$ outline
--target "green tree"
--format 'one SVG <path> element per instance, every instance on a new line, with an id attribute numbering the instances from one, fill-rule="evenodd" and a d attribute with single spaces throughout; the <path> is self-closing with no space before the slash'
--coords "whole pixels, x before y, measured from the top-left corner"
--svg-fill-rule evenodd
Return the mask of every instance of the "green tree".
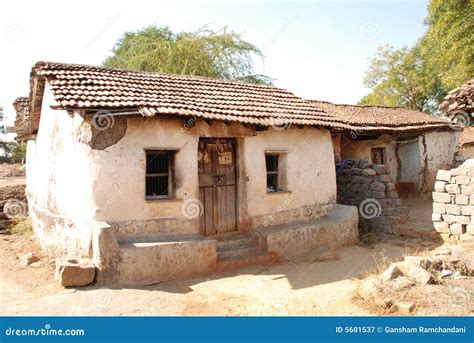
<path id="1" fill-rule="evenodd" d="M 400 106 L 412 109 L 434 113 L 438 112 L 438 104 L 450 90 L 460 85 L 474 76 L 474 4 L 474 0 L 431 0 L 428 7 L 428 14 L 424 23 L 428 25 L 427 33 L 413 46 L 397 49 L 387 46 L 380 47 L 373 59 L 369 62 L 369 66 L 363 83 L 373 91 L 360 100 L 360 104 L 395 106 Z"/>
<path id="2" fill-rule="evenodd" d="M 418 46 L 411 48 L 406 47 L 399 49 L 395 49 L 389 46 L 382 46 L 378 50 L 375 56 L 370 62 L 364 81 L 365 86 L 372 89 L 372 92 L 361 99 L 360 104 L 395 106 L 400 106 L 415 110 L 433 112 L 435 105 L 443 94 L 440 89 L 439 79 L 426 64 Z"/>
<path id="3" fill-rule="evenodd" d="M 20 163 L 24 162 L 26 154 L 26 145 L 18 143 L 14 141 L 0 141 L 0 162 L 15 163 Z"/>
<path id="4" fill-rule="evenodd" d="M 437 74 L 445 91 L 448 91 L 459 86 L 466 81 L 474 77 L 474 0 L 431 0 L 428 6 L 428 14 L 424 22 L 429 26 L 427 31 L 420 41 L 420 45 L 427 63 Z"/>
<path id="5" fill-rule="evenodd" d="M 213 31 L 207 28 L 203 28 L 193 32 L 174 33 L 166 26 L 151 26 L 142 30 L 134 32 L 127 32 L 116 44 L 112 50 L 112 55 L 105 60 L 104 66 L 146 71 L 211 77 L 229 80 L 238 80 L 249 83 L 272 84 L 272 79 L 267 76 L 255 73 L 252 58 L 257 57 L 263 60 L 264 56 L 256 46 L 242 39 L 241 35 L 234 32 L 228 32 L 226 28 L 218 31 Z"/>

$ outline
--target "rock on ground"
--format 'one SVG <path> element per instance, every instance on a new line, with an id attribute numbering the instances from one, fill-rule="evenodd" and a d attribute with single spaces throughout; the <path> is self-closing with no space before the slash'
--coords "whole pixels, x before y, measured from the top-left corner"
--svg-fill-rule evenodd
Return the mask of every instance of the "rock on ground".
<path id="1" fill-rule="evenodd" d="M 56 262 L 55 278 L 60 282 L 63 287 L 79 287 L 86 286 L 90 284 L 94 281 L 95 275 L 95 266 L 91 263 L 87 261 L 82 261 L 58 259 Z"/>
<path id="2" fill-rule="evenodd" d="M 403 276 L 403 272 L 400 269 L 396 264 L 391 264 L 379 277 L 381 281 L 385 282 L 395 279 L 400 276 Z"/>
<path id="3" fill-rule="evenodd" d="M 432 274 L 418 265 L 414 264 L 410 264 L 408 268 L 408 277 L 416 282 L 417 284 L 421 285 L 425 285 L 434 283 L 434 279 Z"/>
<path id="4" fill-rule="evenodd" d="M 40 258 L 31 252 L 28 253 L 20 257 L 19 262 L 22 266 L 26 267 L 30 265 L 35 262 L 36 262 L 40 260 Z"/>
<path id="5" fill-rule="evenodd" d="M 407 314 L 412 313 L 415 309 L 415 304 L 411 302 L 399 301 L 400 302 L 395 302 L 393 305 L 394 308 L 395 306 L 397 310 L 405 314 Z"/>
<path id="6" fill-rule="evenodd" d="M 461 263 L 467 270 L 467 271 L 470 275 L 474 275 L 474 251 L 468 253 L 466 253 L 462 255 L 461 259 Z"/>

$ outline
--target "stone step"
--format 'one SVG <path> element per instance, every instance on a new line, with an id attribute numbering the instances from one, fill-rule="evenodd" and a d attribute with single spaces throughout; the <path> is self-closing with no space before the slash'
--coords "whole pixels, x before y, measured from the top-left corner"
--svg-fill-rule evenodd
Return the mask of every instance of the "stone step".
<path id="1" fill-rule="evenodd" d="M 248 243 L 244 243 L 240 245 L 237 248 L 232 246 L 228 247 L 217 246 L 217 258 L 219 259 L 232 257 L 236 257 L 248 255 L 262 251 L 260 247 L 259 247 L 254 244 Z"/>
<path id="2" fill-rule="evenodd" d="M 218 250 L 227 249 L 237 249 L 244 246 L 249 243 L 250 244 L 252 243 L 252 239 L 248 236 L 240 234 L 236 234 L 236 235 L 227 236 L 227 237 L 218 238 L 217 241 L 217 246 Z"/>
<path id="3" fill-rule="evenodd" d="M 217 266 L 217 273 L 222 272 L 243 267 L 248 266 L 258 265 L 263 266 L 267 266 L 274 263 L 278 260 L 278 255 L 273 252 L 269 252 L 259 251 L 259 252 L 237 257 L 229 257 L 218 259 Z"/>

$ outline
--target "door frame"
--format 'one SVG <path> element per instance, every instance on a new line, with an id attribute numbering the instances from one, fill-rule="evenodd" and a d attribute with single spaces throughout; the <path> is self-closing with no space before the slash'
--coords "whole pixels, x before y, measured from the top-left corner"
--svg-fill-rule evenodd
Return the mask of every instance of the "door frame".
<path id="1" fill-rule="evenodd" d="M 239 148 L 238 139 L 235 137 L 220 137 L 199 136 L 198 139 L 198 147 L 196 155 L 196 161 L 199 153 L 199 143 L 204 140 L 211 141 L 226 140 L 231 142 L 233 146 L 233 164 L 235 179 L 234 191 L 235 195 L 235 209 L 234 207 L 235 215 L 235 230 L 222 233 L 213 233 L 207 234 L 204 226 L 201 220 L 199 222 L 199 233 L 204 236 L 208 237 L 224 235 L 235 233 L 239 231 L 240 223 L 240 210 L 239 201 L 240 195 L 239 191 L 240 183 L 240 176 L 239 167 L 237 163 L 239 154 Z M 199 167 L 197 168 L 198 176 L 198 190 L 199 198 L 201 198 L 201 186 L 199 182 Z M 204 203 L 203 206 L 202 217 L 205 221 L 204 207 Z"/>

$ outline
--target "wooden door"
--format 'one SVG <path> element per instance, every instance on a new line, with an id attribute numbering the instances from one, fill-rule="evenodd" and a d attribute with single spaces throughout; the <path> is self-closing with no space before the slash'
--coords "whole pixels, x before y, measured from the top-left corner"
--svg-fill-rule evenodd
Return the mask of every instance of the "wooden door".
<path id="1" fill-rule="evenodd" d="M 235 155 L 236 141 L 232 139 L 221 139 L 201 138 L 199 142 L 198 155 L 199 185 L 200 200 L 203 205 L 204 212 L 201 218 L 201 227 L 200 232 L 205 235 L 209 235 L 235 231 L 237 230 L 236 223 L 236 176 Z"/>

